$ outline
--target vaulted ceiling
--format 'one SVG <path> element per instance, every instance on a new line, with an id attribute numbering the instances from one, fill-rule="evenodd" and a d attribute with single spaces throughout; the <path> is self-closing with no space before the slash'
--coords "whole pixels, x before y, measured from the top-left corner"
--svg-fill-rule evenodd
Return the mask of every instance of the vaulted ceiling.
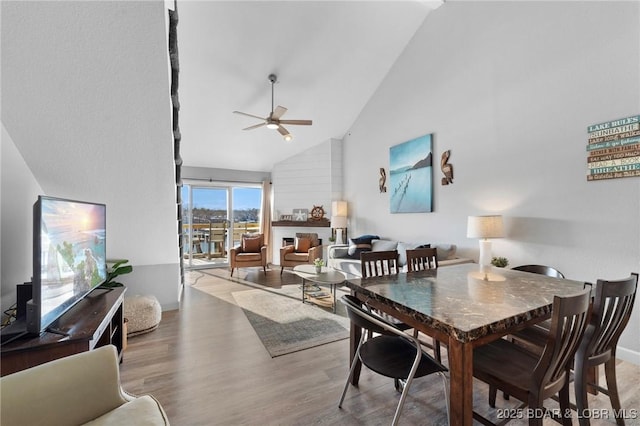
<path id="1" fill-rule="evenodd" d="M 178 33 L 180 69 L 180 125 L 182 136 L 181 153 L 184 165 L 241 170 L 270 171 L 275 163 L 332 138 L 342 139 L 367 103 L 429 12 L 440 5 L 440 1 L 178 1 L 179 20 Z M 261 121 L 250 117 L 231 113 L 237 110 L 265 118 L 271 110 L 271 86 L 267 76 L 273 73 L 279 77 L 275 87 L 275 106 L 281 105 L 289 109 L 282 119 L 312 119 L 313 126 L 286 125 L 295 139 L 287 143 L 279 133 L 264 126 L 253 130 L 241 130 Z"/>

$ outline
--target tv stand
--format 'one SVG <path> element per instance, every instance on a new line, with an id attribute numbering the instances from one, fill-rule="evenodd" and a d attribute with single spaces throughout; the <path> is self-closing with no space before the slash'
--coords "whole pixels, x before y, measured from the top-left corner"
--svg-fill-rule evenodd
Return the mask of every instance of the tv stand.
<path id="1" fill-rule="evenodd" d="M 101 346 L 113 344 L 117 349 L 121 363 L 122 361 L 123 337 L 123 306 L 125 287 L 118 287 L 106 292 L 102 289 L 96 289 L 77 303 L 68 311 L 50 325 L 50 331 L 46 331 L 38 336 L 26 336 L 2 345 L 1 349 L 0 370 L 0 375 L 3 376 L 73 354 L 91 350 Z"/>

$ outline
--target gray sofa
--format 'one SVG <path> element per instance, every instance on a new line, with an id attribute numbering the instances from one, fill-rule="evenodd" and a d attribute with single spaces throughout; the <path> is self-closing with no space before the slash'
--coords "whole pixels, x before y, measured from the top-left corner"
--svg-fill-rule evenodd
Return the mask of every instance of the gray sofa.
<path id="1" fill-rule="evenodd" d="M 361 263 L 359 258 L 350 257 L 348 253 L 349 249 L 349 244 L 341 244 L 337 245 L 329 245 L 327 253 L 327 266 L 337 269 L 347 274 L 347 277 L 361 277 Z M 380 251 L 397 250 L 399 254 L 399 266 L 402 272 L 406 272 L 406 250 L 416 248 L 423 243 L 409 243 L 398 241 L 383 239 L 373 239 L 371 242 L 371 251 Z M 473 263 L 472 259 L 457 257 L 456 252 L 457 247 L 453 244 L 433 244 L 430 246 L 436 248 L 439 267 L 467 263 Z"/>

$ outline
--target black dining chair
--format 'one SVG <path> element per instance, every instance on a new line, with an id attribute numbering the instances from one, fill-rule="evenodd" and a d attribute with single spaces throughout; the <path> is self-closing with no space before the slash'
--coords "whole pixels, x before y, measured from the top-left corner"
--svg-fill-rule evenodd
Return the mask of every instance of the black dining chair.
<path id="1" fill-rule="evenodd" d="M 421 248 L 419 249 L 410 249 L 406 250 L 407 264 L 407 272 L 413 272 L 422 270 L 426 270 L 438 268 L 437 252 L 436 248 Z"/>
<path id="2" fill-rule="evenodd" d="M 523 265 L 511 268 L 515 270 L 539 274 L 551 277 L 560 278 L 564 279 L 566 277 L 561 272 L 554 268 L 544 265 L 538 265 L 533 264 L 529 265 Z"/>
<path id="3" fill-rule="evenodd" d="M 374 277 L 377 276 L 398 274 L 399 270 L 398 265 L 399 253 L 395 250 L 391 251 L 375 251 L 361 252 L 360 254 L 362 278 Z"/>
<path id="4" fill-rule="evenodd" d="M 372 312 L 354 296 L 344 295 L 341 299 L 347 310 L 352 326 L 357 326 L 369 332 L 363 333 L 357 347 L 338 406 L 342 408 L 351 377 L 359 360 L 371 370 L 386 377 L 393 378 L 396 382 L 401 380 L 405 383 L 392 422 L 392 426 L 397 424 L 411 385 L 414 378 L 435 374 L 439 374 L 443 378 L 447 415 L 449 415 L 449 386 L 447 376 L 447 368 L 423 351 L 417 338 L 409 335 L 390 322 Z M 375 333 L 374 337 L 366 337 Z"/>
<path id="5" fill-rule="evenodd" d="M 558 393 L 562 425 L 571 425 L 570 406 L 569 396 L 570 368 L 572 361 L 587 327 L 590 304 L 590 290 L 588 289 L 572 296 L 555 296 L 553 301 L 551 326 L 545 347 L 540 356 L 526 350 L 517 344 L 505 339 L 500 339 L 473 349 L 473 375 L 478 379 L 515 397 L 523 403 L 518 409 L 527 406 L 533 415 L 529 417 L 529 426 L 541 426 L 546 413 L 543 402 Z M 489 420 L 474 411 L 473 418 L 484 424 L 492 424 Z"/>
<path id="6" fill-rule="evenodd" d="M 617 424 L 621 426 L 625 424 L 621 414 L 621 407 L 616 378 L 616 359 L 615 355 L 618 339 L 628 323 L 634 303 L 638 281 L 638 274 L 633 272 L 629 278 L 621 280 L 611 281 L 599 279 L 596 284 L 591 318 L 584 336 L 575 356 L 574 375 L 574 385 L 578 413 L 588 413 L 587 390 L 589 386 L 594 387 L 609 397 L 613 409 Z M 588 383 L 588 370 L 604 363 L 607 388 L 602 387 L 595 383 Z M 578 416 L 580 426 L 590 425 L 589 415 Z"/>
<path id="7" fill-rule="evenodd" d="M 550 322 L 548 320 L 516 332 L 510 335 L 511 339 L 518 342 L 532 351 L 539 353 L 546 343 L 546 338 L 550 326 Z M 564 279 L 565 277 L 563 273 L 552 267 L 544 265 L 529 264 L 531 265 L 523 265 L 512 268 L 512 270 L 516 270 L 538 274 L 556 278 Z"/>

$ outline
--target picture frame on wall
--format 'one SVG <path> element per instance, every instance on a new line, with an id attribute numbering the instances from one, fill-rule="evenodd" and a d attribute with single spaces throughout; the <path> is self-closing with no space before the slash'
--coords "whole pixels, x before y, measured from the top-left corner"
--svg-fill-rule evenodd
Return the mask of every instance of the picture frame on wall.
<path id="1" fill-rule="evenodd" d="M 390 213 L 409 213 L 432 212 L 433 208 L 432 135 L 428 134 L 391 147 L 390 152 L 389 180 L 388 191 L 390 198 Z"/>

